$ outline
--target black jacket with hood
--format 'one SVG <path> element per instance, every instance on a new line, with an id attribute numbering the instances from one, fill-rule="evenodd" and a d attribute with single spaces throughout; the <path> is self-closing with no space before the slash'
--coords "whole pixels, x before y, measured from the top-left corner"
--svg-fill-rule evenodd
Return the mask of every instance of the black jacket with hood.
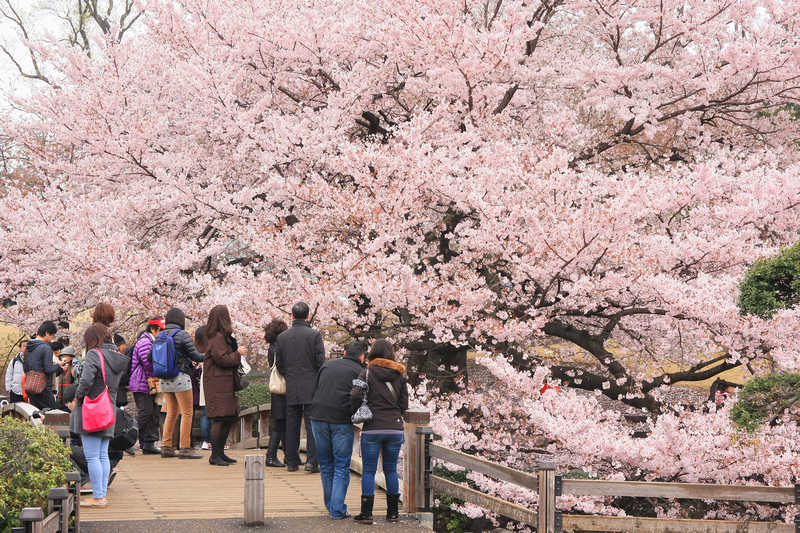
<path id="1" fill-rule="evenodd" d="M 369 371 L 367 401 L 373 416 L 372 420 L 364 423 L 361 431 L 370 431 L 403 430 L 404 426 L 402 417 L 408 406 L 408 398 L 407 383 L 404 365 L 387 359 L 377 358 L 369 362 L 369 367 L 358 376 L 358 380 L 364 382 L 366 372 Z M 361 403 L 366 389 L 358 384 L 351 388 L 351 408 L 355 411 Z M 386 384 L 391 383 L 394 393 Z"/>
<path id="2" fill-rule="evenodd" d="M 363 371 L 363 365 L 357 357 L 345 357 L 339 359 L 331 360 L 323 364 L 317 375 L 316 389 L 311 410 L 311 419 L 336 424 L 352 424 L 351 417 L 354 411 L 351 407 L 350 394 L 353 385 L 353 381 Z"/>
<path id="3" fill-rule="evenodd" d="M 44 391 L 51 391 L 53 388 L 52 378 L 63 373 L 63 368 L 53 362 L 53 352 L 49 344 L 39 339 L 33 339 L 27 342 L 26 356 L 23 362 L 23 367 L 25 372 L 36 371 L 43 372 L 47 375 L 47 380 Z"/>

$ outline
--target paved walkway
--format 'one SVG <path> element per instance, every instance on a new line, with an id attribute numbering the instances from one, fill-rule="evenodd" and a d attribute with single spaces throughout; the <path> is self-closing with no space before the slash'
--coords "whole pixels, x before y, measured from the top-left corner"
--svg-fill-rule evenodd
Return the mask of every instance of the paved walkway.
<path id="1" fill-rule="evenodd" d="M 199 460 L 168 459 L 139 453 L 134 457 L 126 456 L 117 467 L 117 475 L 108 491 L 109 504 L 105 509 L 85 508 L 81 510 L 82 529 L 88 533 L 140 531 L 201 533 L 207 531 L 248 530 L 242 523 L 244 500 L 244 456 L 264 452 L 256 450 L 228 450 L 228 454 L 240 462 L 227 467 L 219 467 L 208 464 L 207 457 L 210 452 L 202 452 L 206 457 Z M 307 473 L 302 469 L 291 474 L 284 468 L 265 468 L 265 514 L 269 531 L 328 531 L 332 533 L 351 531 L 366 533 L 392 527 L 394 531 L 427 531 L 412 518 L 405 516 L 401 524 L 394 525 L 385 523 L 385 494 L 377 491 L 374 515 L 379 518 L 373 527 L 358 524 L 349 519 L 338 521 L 329 519 L 323 503 L 322 489 L 318 474 Z M 346 503 L 353 515 L 360 510 L 360 477 L 353 473 Z"/>

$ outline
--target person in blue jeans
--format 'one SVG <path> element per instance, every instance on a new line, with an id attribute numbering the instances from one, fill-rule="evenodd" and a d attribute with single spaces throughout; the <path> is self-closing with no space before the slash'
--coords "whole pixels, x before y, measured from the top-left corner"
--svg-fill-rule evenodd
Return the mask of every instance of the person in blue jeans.
<path id="1" fill-rule="evenodd" d="M 398 522 L 399 484 L 397 470 L 398 456 L 403 443 L 403 413 L 408 409 L 408 396 L 404 366 L 395 361 L 395 352 L 390 342 L 381 338 L 373 343 L 368 354 L 368 367 L 357 378 L 351 391 L 351 408 L 355 411 L 365 400 L 372 413 L 372 419 L 364 423 L 361 434 L 361 452 L 363 465 L 362 482 L 361 513 L 353 518 L 358 523 L 373 524 L 373 515 L 375 480 L 379 455 L 383 456 L 383 467 L 387 488 L 387 512 L 386 517 L 389 522 Z"/>
<path id="2" fill-rule="evenodd" d="M 323 364 L 317 376 L 317 383 L 311 411 L 311 422 L 316 445 L 325 505 L 332 519 L 342 519 L 350 516 L 345 501 L 350 479 L 350 467 L 354 438 L 350 395 L 353 383 L 363 369 L 367 346 L 360 342 L 354 342 L 347 346 L 343 358 L 329 361 Z"/>

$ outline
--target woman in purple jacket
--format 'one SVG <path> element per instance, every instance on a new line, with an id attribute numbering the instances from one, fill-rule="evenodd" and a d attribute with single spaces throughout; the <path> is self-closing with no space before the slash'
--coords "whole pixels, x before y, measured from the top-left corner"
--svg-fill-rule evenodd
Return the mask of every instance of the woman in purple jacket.
<path id="1" fill-rule="evenodd" d="M 159 438 L 160 430 L 160 407 L 155 401 L 155 395 L 156 391 L 151 389 L 149 379 L 155 379 L 153 372 L 152 363 L 147 359 L 156 335 L 165 328 L 165 319 L 161 317 L 155 317 L 148 321 L 146 330 L 142 332 L 135 344 L 132 352 L 131 373 L 129 388 L 133 393 L 138 412 L 137 419 L 139 430 L 139 442 L 143 454 L 161 454 L 161 450 L 154 445 Z"/>

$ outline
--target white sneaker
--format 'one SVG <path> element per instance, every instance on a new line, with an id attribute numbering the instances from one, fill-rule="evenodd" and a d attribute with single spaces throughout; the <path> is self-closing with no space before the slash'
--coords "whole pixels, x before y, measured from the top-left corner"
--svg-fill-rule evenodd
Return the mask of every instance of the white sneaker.
<path id="1" fill-rule="evenodd" d="M 210 450 L 211 448 L 211 444 L 208 442 L 204 441 L 201 446 L 200 449 L 203 450 Z"/>

